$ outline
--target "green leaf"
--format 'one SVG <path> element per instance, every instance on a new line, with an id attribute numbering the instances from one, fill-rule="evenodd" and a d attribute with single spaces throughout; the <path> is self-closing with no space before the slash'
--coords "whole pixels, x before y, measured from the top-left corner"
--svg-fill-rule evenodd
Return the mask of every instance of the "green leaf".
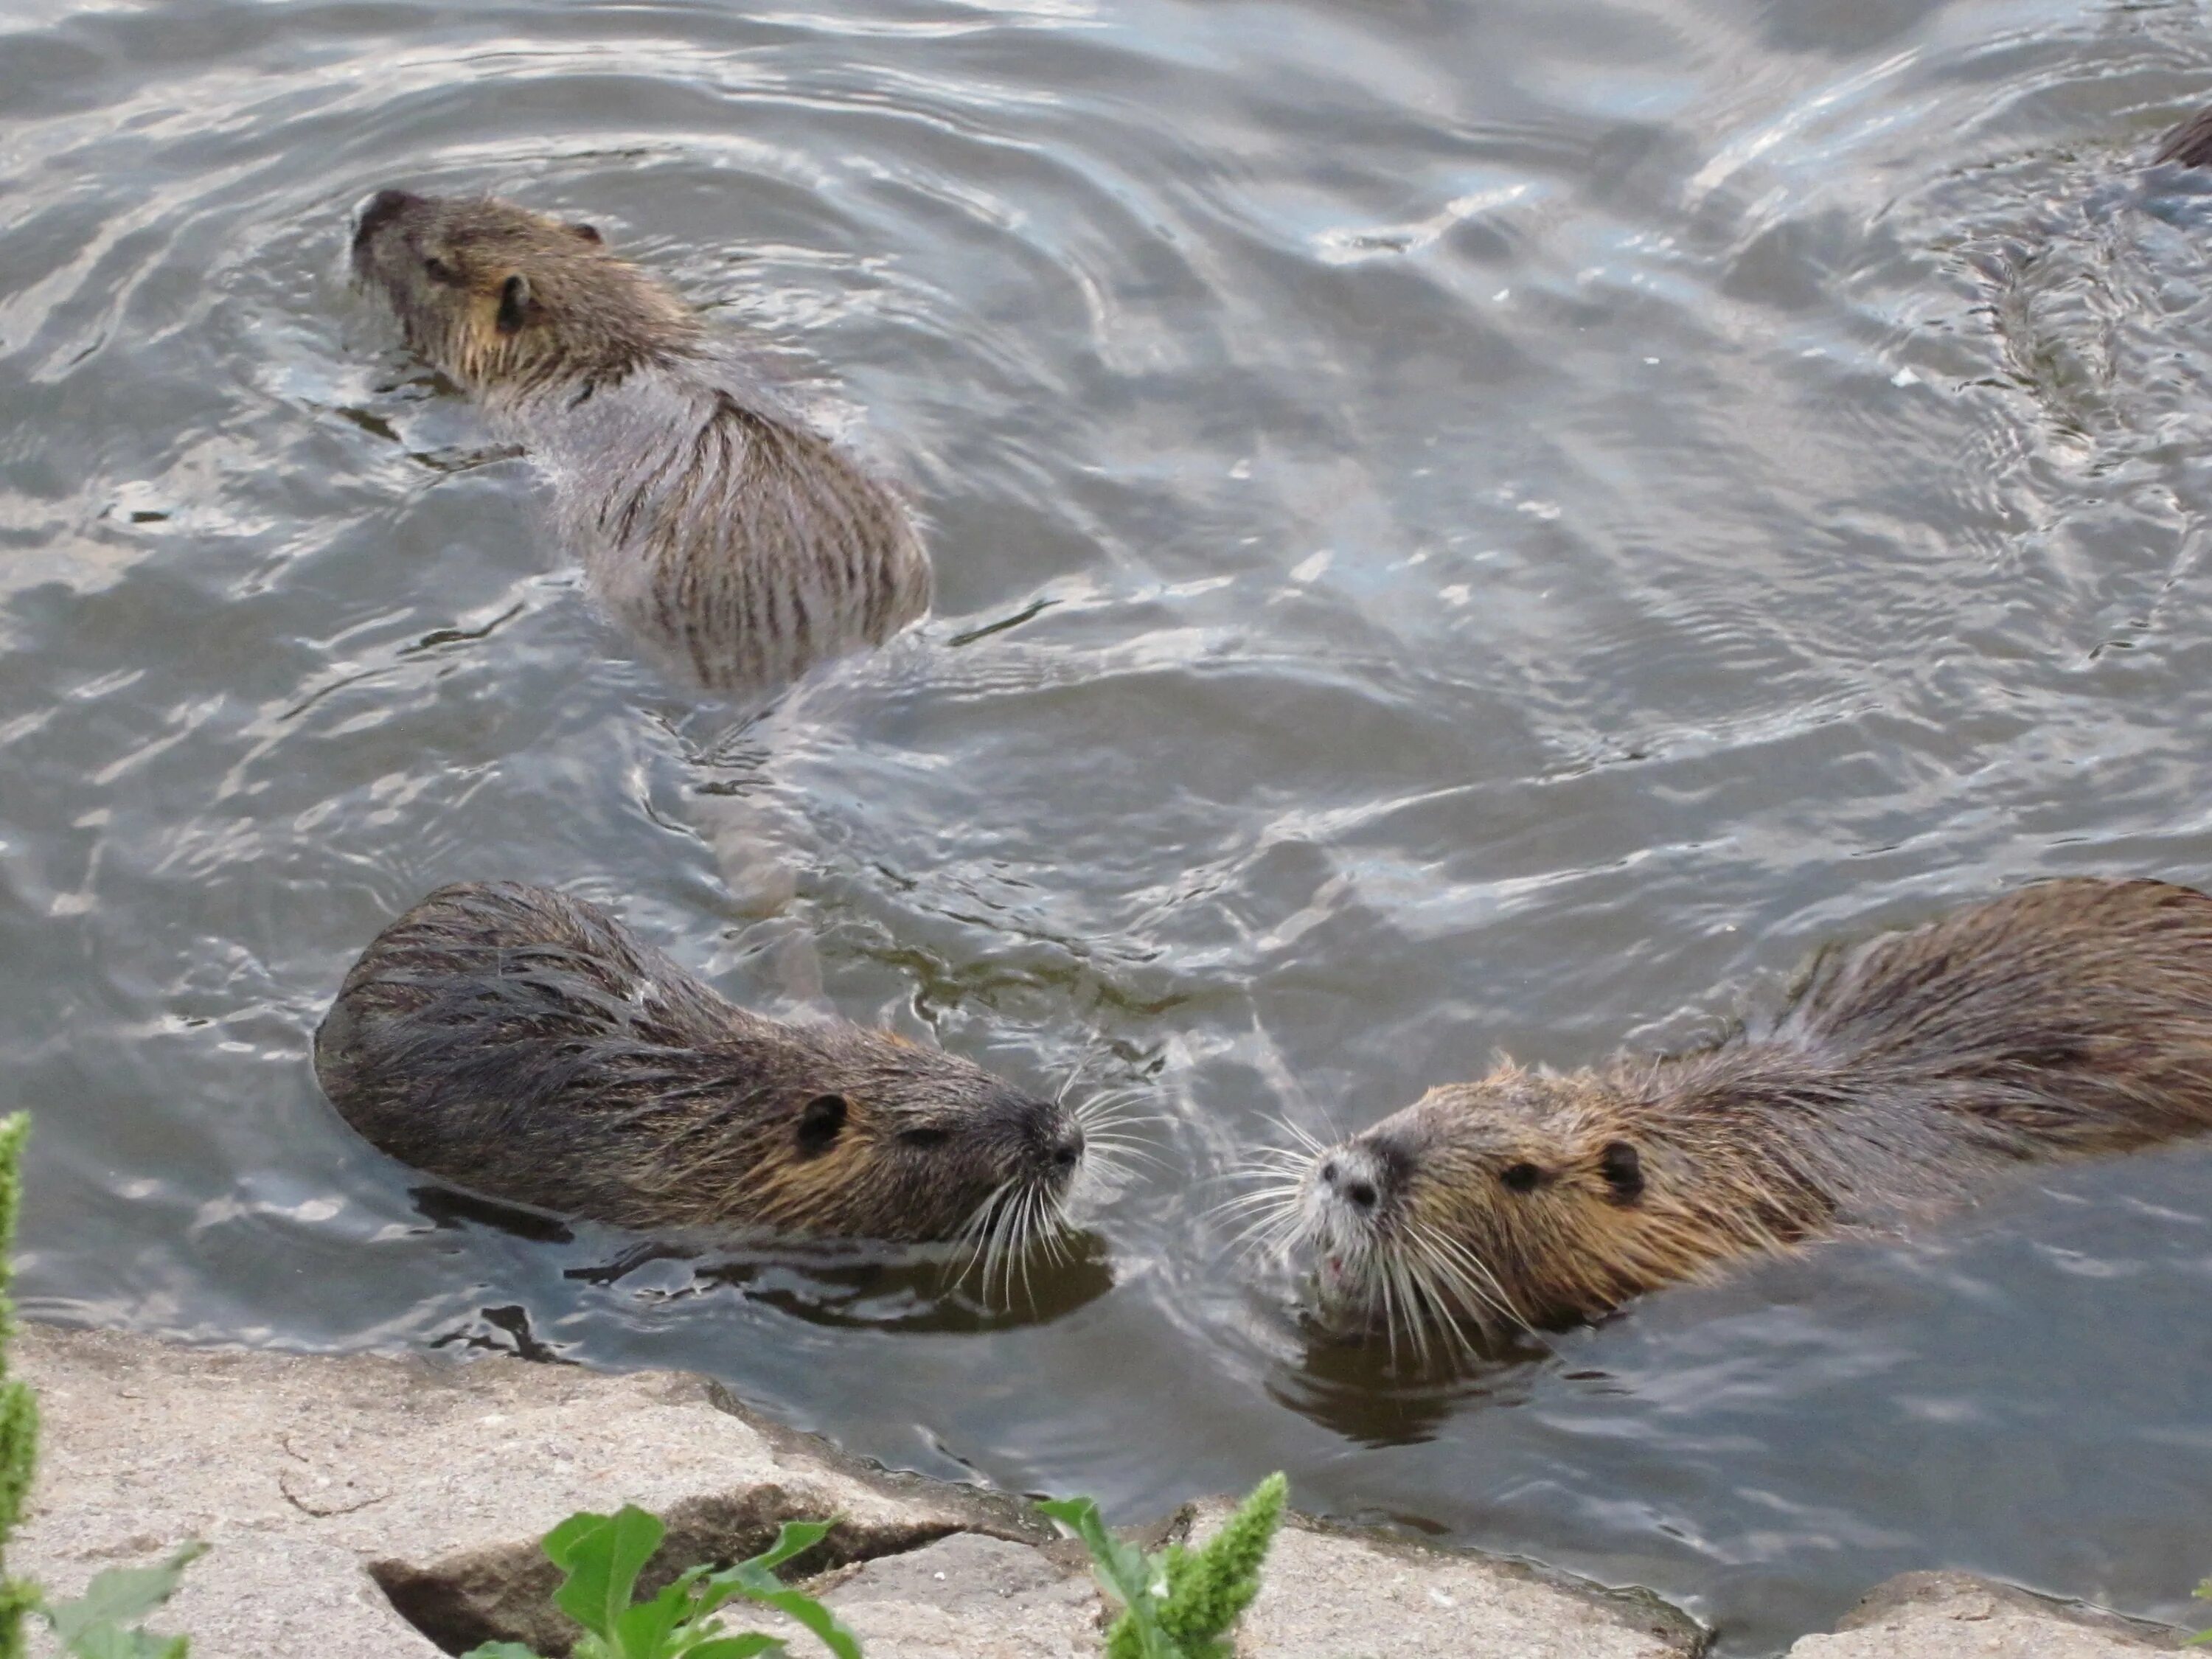
<path id="1" fill-rule="evenodd" d="M 1180 1659 L 1159 1626 L 1158 1604 L 1153 1591 L 1155 1565 L 1139 1550 L 1115 1538 L 1105 1526 L 1093 1499 L 1080 1498 L 1041 1502 L 1038 1510 L 1081 1538 L 1093 1558 L 1097 1579 L 1127 1610 L 1108 1632 L 1108 1659 Z"/>
<path id="2" fill-rule="evenodd" d="M 672 1585 L 650 1601 L 637 1603 L 626 1608 L 615 1617 L 611 1644 L 622 1659 L 662 1659 L 678 1650 L 670 1642 L 672 1632 L 692 1611 L 689 1587 Z"/>
<path id="3" fill-rule="evenodd" d="M 629 1606 L 636 1577 L 665 1536 L 665 1528 L 656 1516 L 627 1504 L 611 1517 L 582 1513 L 570 1517 L 546 1534 L 541 1545 L 546 1555 L 569 1575 L 554 1595 L 555 1603 L 577 1622 L 622 1652 L 615 1623 Z"/>
<path id="4" fill-rule="evenodd" d="M 103 1625 L 89 1629 L 65 1650 L 75 1659 L 186 1659 L 189 1644 L 185 1637 L 161 1638 L 138 1628 L 124 1629 L 112 1625 Z"/>
<path id="5" fill-rule="evenodd" d="M 781 1524 L 776 1539 L 766 1551 L 751 1558 L 743 1565 L 771 1571 L 820 1542 L 831 1530 L 831 1523 L 810 1522 L 788 1522 Z"/>
<path id="6" fill-rule="evenodd" d="M 787 1659 L 788 1650 L 783 1644 L 775 1638 L 756 1632 L 733 1637 L 719 1637 L 696 1645 L 686 1646 L 680 1650 L 682 1659 L 755 1659 L 755 1656 L 768 1656 L 769 1659 Z"/>
<path id="7" fill-rule="evenodd" d="M 755 1602 L 774 1607 L 799 1623 L 841 1659 L 862 1659 L 857 1640 L 821 1602 L 800 1591 L 783 1587 L 770 1571 L 758 1564 L 766 1556 L 737 1565 L 716 1580 L 734 1581 L 738 1592 Z"/>
<path id="8" fill-rule="evenodd" d="M 1114 1537 L 1105 1526 L 1094 1500 L 1083 1498 L 1066 1500 L 1049 1500 L 1037 1504 L 1041 1513 L 1066 1527 L 1084 1541 L 1091 1554 L 1102 1583 L 1124 1606 L 1150 1605 L 1153 1571 L 1143 1553 Z"/>
<path id="9" fill-rule="evenodd" d="M 164 1564 L 152 1567 L 105 1570 L 94 1577 L 82 1598 L 41 1608 L 62 1645 L 76 1652 L 90 1655 L 96 1650 L 85 1645 L 101 1626 L 135 1625 L 154 1612 L 173 1594 L 185 1567 L 206 1552 L 208 1545 L 194 1540 L 181 1546 Z M 128 1654 L 137 1650 L 125 1648 L 107 1650 Z M 157 1646 L 148 1652 L 167 1653 Z"/>
<path id="10" fill-rule="evenodd" d="M 496 1642 L 481 1644 L 463 1656 L 463 1659 L 540 1659 L 534 1650 L 522 1644 L 509 1642 Z"/>

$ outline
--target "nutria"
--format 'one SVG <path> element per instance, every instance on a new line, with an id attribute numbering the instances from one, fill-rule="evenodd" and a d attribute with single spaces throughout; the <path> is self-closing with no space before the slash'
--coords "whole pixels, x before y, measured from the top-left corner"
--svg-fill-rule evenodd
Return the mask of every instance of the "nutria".
<path id="1" fill-rule="evenodd" d="M 1067 1109 L 1024 1095 L 958 1057 L 847 1023 L 780 1023 L 740 1011 L 592 904 L 541 887 L 502 882 L 446 886 L 387 926 L 354 965 L 315 1037 L 315 1066 L 324 1090 L 347 1121 L 379 1148 L 432 1175 L 483 1195 L 635 1229 L 745 1230 L 793 1237 L 933 1241 L 963 1237 L 1011 1249 L 1055 1231 L 1086 1147 L 1084 1129 Z"/>
<path id="2" fill-rule="evenodd" d="M 2187 167 L 2200 167 L 2212 161 L 2212 107 L 2206 108 L 2173 129 L 2165 137 L 2153 158 L 2154 163 L 2172 163 Z"/>
<path id="3" fill-rule="evenodd" d="M 1489 1334 L 1593 1318 L 1644 1291 L 1857 1222 L 1898 1218 L 1962 1198 L 2000 1170 L 2035 1161 L 2120 1151 L 2212 1128 L 2212 896 L 2163 882 L 2070 878 L 2049 882 L 1817 958 L 1777 1019 L 1700 1051 L 1560 1074 L 1503 1065 L 1482 1081 L 1443 1086 L 1348 1140 L 1297 1157 L 1261 1203 L 1280 1237 L 1314 1259 L 1317 1292 L 1327 1315 L 1413 1332 L 1437 1319 L 1455 1335 L 1461 1320 Z"/>
<path id="4" fill-rule="evenodd" d="M 492 198 L 430 198 L 384 189 L 361 210 L 351 247 L 356 276 L 387 299 L 415 351 L 471 395 L 551 473 L 558 520 L 599 599 L 652 653 L 711 690 L 771 690 L 821 659 L 884 641 L 928 609 L 929 562 L 909 514 L 893 493 L 805 423 L 726 341 L 717 339 L 671 289 L 608 248 L 592 226 L 565 223 Z"/>

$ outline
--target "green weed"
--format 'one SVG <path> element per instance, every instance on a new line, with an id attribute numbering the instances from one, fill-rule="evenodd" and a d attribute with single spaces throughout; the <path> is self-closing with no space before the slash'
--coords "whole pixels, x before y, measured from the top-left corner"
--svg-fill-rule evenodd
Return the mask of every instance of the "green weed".
<path id="1" fill-rule="evenodd" d="M 158 1567 L 106 1570 L 94 1577 L 82 1598 L 62 1603 L 48 1603 L 35 1584 L 0 1574 L 0 1659 L 21 1659 L 24 1614 L 36 1611 L 48 1622 L 61 1648 L 77 1659 L 187 1659 L 187 1638 L 154 1636 L 136 1626 L 173 1593 L 184 1566 L 205 1551 L 205 1545 L 189 1541 Z M 27 1384 L 17 1379 L 0 1380 L 0 1545 L 14 1532 L 35 1474 L 39 1423 L 36 1398 Z M 21 1195 L 21 1160 L 31 1125 L 27 1115 L 19 1113 L 0 1120 L 0 1376 L 4 1376 L 4 1343 L 15 1327 L 9 1288 L 12 1277 L 12 1246 Z"/>
<path id="2" fill-rule="evenodd" d="M 154 1567 L 108 1569 L 94 1576 L 82 1598 L 55 1605 L 33 1599 L 33 1604 L 48 1622 L 64 1650 L 79 1659 L 186 1659 L 190 1643 L 185 1636 L 158 1637 L 136 1626 L 173 1594 L 186 1565 L 207 1550 L 206 1544 L 193 1540 L 179 1547 L 166 1562 Z"/>
<path id="3" fill-rule="evenodd" d="M 1279 1472 L 1260 1484 L 1211 1540 L 1194 1550 L 1177 1545 L 1149 1555 L 1115 1538 L 1104 1525 L 1093 1500 L 1083 1498 L 1042 1503 L 1039 1510 L 1082 1539 L 1092 1555 L 1099 1583 L 1125 1609 L 1107 1633 L 1107 1659 L 1230 1659 L 1232 1650 L 1227 1633 L 1258 1593 L 1261 1567 L 1282 1516 L 1287 1490 L 1285 1478 Z"/>
<path id="4" fill-rule="evenodd" d="M 757 1632 L 729 1632 L 722 1627 L 718 1610 L 738 1597 L 781 1611 L 810 1632 L 838 1659 L 862 1659 L 859 1643 L 821 1602 L 778 1581 L 774 1569 L 817 1543 L 830 1530 L 826 1522 L 787 1522 L 768 1551 L 726 1569 L 690 1568 L 650 1601 L 633 1601 L 635 1580 L 662 1540 L 665 1529 L 659 1518 L 627 1504 L 612 1516 L 586 1512 L 570 1516 L 542 1539 L 543 1551 L 565 1575 L 554 1602 L 587 1632 L 574 1649 L 574 1659 L 781 1659 L 788 1650 L 778 1639 Z M 465 1659 L 539 1659 L 524 1644 L 503 1642 L 479 1645 Z"/>

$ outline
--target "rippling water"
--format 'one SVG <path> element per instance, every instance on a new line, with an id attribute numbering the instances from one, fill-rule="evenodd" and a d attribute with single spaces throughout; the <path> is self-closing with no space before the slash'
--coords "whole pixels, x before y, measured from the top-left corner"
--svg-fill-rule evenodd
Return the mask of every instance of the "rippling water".
<path id="1" fill-rule="evenodd" d="M 1890 1571 L 1946 1562 L 2171 1619 L 2212 1558 L 2212 1148 L 2056 1173 L 1912 1241 L 1847 1245 L 1674 1295 L 1447 1387 L 1393 1376 L 1375 1354 L 1306 1346 L 1207 1218 L 1241 1157 L 1281 1130 L 1359 1126 L 1505 1049 L 1563 1065 L 1701 1030 L 1823 941 L 2066 871 L 2212 878 L 2212 301 L 2209 186 L 2139 167 L 2156 133 L 2212 92 L 2212 42 L 2197 5 L 1777 0 L 1006 3 L 841 0 L 750 17 L 707 5 L 12 4 L 0 40 L 0 1033 L 9 1099 L 38 1112 L 23 1286 L 43 1316 L 296 1349 L 485 1346 L 606 1365 L 691 1365 L 892 1464 L 1100 1497 L 1128 1516 L 1285 1467 L 1300 1500 L 1660 1589 L 1719 1626 L 1725 1654 L 1769 1655 Z M 964 1051 L 1034 1086 L 1142 1085 L 1159 1156 L 1099 1208 L 1096 1250 L 1017 1319 L 933 1302 L 912 1275 L 808 1261 L 657 1255 L 610 1231 L 513 1229 L 429 1192 L 349 1135 L 313 1087 L 307 1037 L 348 961 L 388 916 L 440 881 L 495 875 L 559 883 L 607 902 L 735 996 L 792 1006 L 811 940 L 830 1002 Z M 380 185 L 497 191 L 592 219 L 843 407 L 928 515 L 940 610 L 918 636 L 822 675 L 741 732 L 634 664 L 550 542 L 532 472 L 411 362 L 343 276 L 346 216 Z M 747 893 L 764 848 L 799 885 L 789 915 L 760 920 Z"/>

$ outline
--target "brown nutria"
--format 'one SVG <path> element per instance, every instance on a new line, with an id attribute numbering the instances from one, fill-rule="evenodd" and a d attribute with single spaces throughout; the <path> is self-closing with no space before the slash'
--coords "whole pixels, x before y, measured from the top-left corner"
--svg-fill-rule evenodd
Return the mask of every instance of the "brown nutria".
<path id="1" fill-rule="evenodd" d="M 712 690 L 772 690 L 818 660 L 885 640 L 927 610 L 929 562 L 908 513 L 892 492 L 806 424 L 727 342 L 716 338 L 672 290 L 606 247 L 598 233 L 489 198 L 441 198 L 385 189 L 361 210 L 351 245 L 356 275 L 389 301 L 413 349 L 472 395 L 547 467 L 555 485 L 557 518 L 601 602 L 659 658 Z"/>
<path id="2" fill-rule="evenodd" d="M 2172 163 L 2187 167 L 2200 167 L 2212 161 L 2212 107 L 2201 111 L 2167 133 L 2153 157 L 2154 163 Z"/>
<path id="3" fill-rule="evenodd" d="M 2212 896 L 2163 882 L 2069 878 L 2039 884 L 1921 927 L 1823 954 L 1771 1024 L 1681 1056 L 1626 1060 L 1565 1075 L 1505 1065 L 1481 1081 L 1440 1087 L 1358 1135 L 1286 1164 L 1282 1182 L 1255 1199 L 1285 1241 L 1313 1257 L 1319 1299 L 1334 1319 L 1405 1328 L 1425 1347 L 1424 1325 L 1465 1321 L 1491 1334 L 1595 1317 L 1641 1292 L 1860 1221 L 1896 1218 L 1960 1198 L 1996 1171 L 2027 1162 L 2124 1150 L 2212 1128 Z"/>
<path id="4" fill-rule="evenodd" d="M 1067 1109 L 1024 1095 L 960 1058 L 848 1023 L 779 1023 L 738 1010 L 592 904 L 540 887 L 506 882 L 453 885 L 432 893 L 384 930 L 354 965 L 314 1039 L 318 1079 L 343 1117 L 379 1148 L 440 1178 L 485 1195 L 635 1229 L 702 1228 L 769 1231 L 785 1237 L 920 1242 L 967 1237 L 1010 1250 L 1056 1232 L 1086 1147 L 1084 1129 Z"/>

